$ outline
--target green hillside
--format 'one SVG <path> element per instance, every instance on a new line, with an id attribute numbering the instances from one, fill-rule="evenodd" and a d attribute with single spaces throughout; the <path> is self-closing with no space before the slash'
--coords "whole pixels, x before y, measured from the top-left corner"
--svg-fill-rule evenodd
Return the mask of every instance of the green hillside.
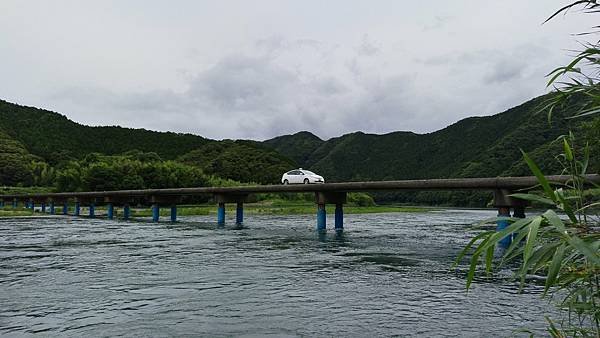
<path id="1" fill-rule="evenodd" d="M 293 160 L 297 163 L 306 163 L 315 150 L 325 142 L 311 132 L 303 131 L 292 135 L 283 135 L 263 142 L 266 146 L 274 149 L 283 155 Z"/>
<path id="2" fill-rule="evenodd" d="M 273 184 L 279 183 L 282 174 L 287 171 L 296 166 L 295 162 L 273 150 L 251 141 L 239 141 L 226 140 L 220 142 L 212 141 L 178 158 L 180 162 L 201 168 L 205 173 L 230 179 L 242 182 L 254 182 L 264 184 Z"/>
<path id="3" fill-rule="evenodd" d="M 30 167 L 30 163 L 36 159 L 36 158 L 29 153 L 22 144 L 11 137 L 0 128 L 0 183 L 3 185 L 15 185 L 21 183 L 28 185 L 33 183 L 32 173 Z"/>
<path id="4" fill-rule="evenodd" d="M 103 177 L 122 177 L 121 183 L 114 179 L 102 189 L 110 187 L 119 189 L 154 186 L 156 182 L 150 182 L 147 176 L 137 174 L 138 170 L 155 172 L 162 171 L 178 178 L 172 182 L 209 182 L 208 176 L 218 179 L 229 179 L 241 182 L 278 183 L 282 173 L 296 166 L 295 162 L 258 142 L 250 141 L 214 141 L 196 135 L 125 128 L 116 126 L 104 127 L 91 127 L 76 123 L 57 113 L 32 107 L 21 106 L 0 100 L 0 184 L 25 186 L 34 185 L 54 185 L 57 190 L 83 190 L 103 185 L 89 182 L 93 175 L 88 174 L 88 167 L 99 173 L 101 168 Z M 129 176 L 143 177 L 145 181 L 125 179 Z M 208 177 L 198 180 L 198 170 Z M 186 168 L 169 161 L 178 159 Z M 186 173 L 193 173 L 192 177 L 184 177 Z"/>
<path id="5" fill-rule="evenodd" d="M 302 149 L 307 151 L 314 148 L 310 154 L 302 153 L 298 162 L 302 167 L 313 170 L 325 176 L 329 182 L 336 181 L 385 180 L 404 179 L 466 177 L 481 177 L 503 175 L 528 175 L 519 164 L 523 161 L 520 149 L 533 153 L 538 158 L 550 157 L 550 161 L 541 163 L 554 174 L 560 169 L 555 166 L 553 159 L 556 149 L 549 144 L 560 135 L 566 133 L 569 127 L 580 130 L 584 120 L 566 120 L 565 117 L 578 108 L 577 102 L 562 109 L 555 110 L 551 125 L 544 113 L 537 113 L 541 103 L 546 97 L 539 97 L 521 105 L 492 116 L 467 118 L 438 131 L 427 134 L 417 134 L 410 132 L 397 132 L 381 135 L 367 134 L 360 132 L 349 134 L 322 142 L 316 147 L 317 141 L 305 147 L 307 135 L 303 134 L 288 135 L 265 141 L 264 144 L 287 154 Z M 594 137 L 590 135 L 590 141 L 594 143 Z"/>
<path id="6" fill-rule="evenodd" d="M 262 142 L 243 140 L 216 141 L 189 134 L 168 133 L 118 127 L 90 127 L 76 123 L 57 113 L 0 101 L 0 184 L 10 186 L 45 186 L 60 190 L 117 189 L 215 184 L 238 184 L 244 182 L 267 184 L 278 183 L 282 173 L 297 166 L 313 170 L 325 176 L 327 182 L 437 178 L 530 175 L 527 167 L 523 164 L 520 149 L 527 151 L 548 174 L 560 173 L 561 169 L 553 157 L 562 150 L 560 143 L 552 142 L 571 129 L 580 137 L 579 145 L 590 144 L 592 156 L 589 169 L 597 172 L 600 168 L 600 119 L 564 119 L 579 109 L 581 102 L 574 101 L 555 111 L 551 125 L 544 113 L 537 113 L 545 97 L 539 97 L 493 116 L 467 118 L 438 131 L 426 134 L 396 132 L 379 135 L 356 132 L 324 141 L 309 132 L 281 136 Z M 391 200 L 415 203 L 466 205 L 486 205 L 490 194 L 466 192 L 399 192 L 375 195 L 380 200 Z"/>
<path id="7" fill-rule="evenodd" d="M 158 153 L 163 159 L 174 159 L 206 143 L 207 139 L 196 135 L 167 132 L 158 132 L 141 129 L 133 129 L 114 126 L 100 127 L 91 127 L 76 123 L 57 113 L 37 108 L 22 106 L 0 100 L 0 127 L 10 136 L 24 145 L 30 153 L 37 155 L 52 163 L 67 158 L 81 158 L 90 153 L 96 152 L 106 154 L 118 154 L 133 150 Z"/>

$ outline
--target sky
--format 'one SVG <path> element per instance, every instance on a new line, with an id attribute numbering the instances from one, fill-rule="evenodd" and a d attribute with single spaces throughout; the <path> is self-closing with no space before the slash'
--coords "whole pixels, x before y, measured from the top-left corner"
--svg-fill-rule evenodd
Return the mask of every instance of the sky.
<path id="1" fill-rule="evenodd" d="M 433 132 L 466 117 L 496 114 L 546 92 L 546 74 L 569 61 L 581 41 L 574 35 L 595 26 L 589 15 L 573 12 L 542 24 L 553 12 L 570 1 L 536 0 L 473 1 L 469 0 L 437 1 L 293 0 L 133 1 L 1 0 L 0 5 L 0 100 L 56 111 L 77 122 L 89 125 L 117 125 L 134 128 L 191 133 L 215 139 L 265 139 L 306 130 L 326 139 L 357 131 L 380 134 L 396 131 Z"/>

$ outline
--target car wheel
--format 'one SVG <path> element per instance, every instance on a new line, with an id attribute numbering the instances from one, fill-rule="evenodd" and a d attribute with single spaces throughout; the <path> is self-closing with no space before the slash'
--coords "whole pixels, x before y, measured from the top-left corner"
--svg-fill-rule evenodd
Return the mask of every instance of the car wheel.
<path id="1" fill-rule="evenodd" d="M 289 183 L 289 182 L 286 178 L 283 182 L 284 185 L 288 185 Z"/>
<path id="2" fill-rule="evenodd" d="M 309 179 L 307 178 L 305 179 L 304 180 L 304 184 L 309 184 Z"/>

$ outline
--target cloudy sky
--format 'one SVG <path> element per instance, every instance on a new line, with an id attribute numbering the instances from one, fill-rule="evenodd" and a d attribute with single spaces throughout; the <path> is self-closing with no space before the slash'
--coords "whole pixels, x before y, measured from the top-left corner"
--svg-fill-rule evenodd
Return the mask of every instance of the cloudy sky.
<path id="1" fill-rule="evenodd" d="M 247 138 L 260 140 L 306 129 L 325 139 L 356 131 L 378 133 L 405 130 L 423 133 L 437 130 L 465 117 L 495 114 L 545 92 L 545 75 L 555 67 L 564 64 L 578 45 L 572 34 L 584 31 L 593 25 L 590 16 L 572 13 L 542 25 L 546 18 L 567 1 L 538 0 L 470 1 L 349 1 L 222 0 L 204 1 L 53 1 L 1 0 L 0 5 L 0 99 L 57 111 L 78 122 L 91 125 L 117 125 L 165 131 L 189 132 L 212 138 Z"/>

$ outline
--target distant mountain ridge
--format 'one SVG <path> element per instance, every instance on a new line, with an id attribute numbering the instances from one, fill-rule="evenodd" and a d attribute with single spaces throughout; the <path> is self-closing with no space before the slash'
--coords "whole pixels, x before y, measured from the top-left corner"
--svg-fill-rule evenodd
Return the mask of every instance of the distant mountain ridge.
<path id="1" fill-rule="evenodd" d="M 556 153 L 549 154 L 547 150 L 554 149 L 547 145 L 571 128 L 576 130 L 583 122 L 579 120 L 568 121 L 562 117 L 578 109 L 578 102 L 556 109 L 549 124 L 546 114 L 538 112 L 542 102 L 548 97 L 542 96 L 498 114 L 490 116 L 466 118 L 438 131 L 426 134 L 417 134 L 410 132 L 396 132 L 380 135 L 356 132 L 324 141 L 308 132 L 303 132 L 281 136 L 262 142 L 266 145 L 289 157 L 294 158 L 300 166 L 320 173 L 330 181 L 347 181 L 469 177 L 480 177 L 504 175 L 525 175 L 530 174 L 523 170 L 521 149 L 534 154 L 541 160 L 547 157 L 553 158 Z M 560 170 L 548 162 L 542 161 L 547 169 Z"/>
<path id="2" fill-rule="evenodd" d="M 91 127 L 76 123 L 57 113 L 37 108 L 22 106 L 0 100 L 0 141 L 12 148 L 11 153 L 0 150 L 0 157 L 4 156 L 4 163 L 20 154 L 23 164 L 33 159 L 47 161 L 51 166 L 75 159 L 81 159 L 94 152 L 110 155 L 122 154 L 130 151 L 155 152 L 164 160 L 175 160 L 200 167 L 208 174 L 236 180 L 242 182 L 277 183 L 281 174 L 291 168 L 300 167 L 313 170 L 325 176 L 328 182 L 347 181 L 496 176 L 501 175 L 528 175 L 527 168 L 522 165 L 521 148 L 529 153 L 553 174 L 561 169 L 552 164 L 557 148 L 550 143 L 570 129 L 579 130 L 586 124 L 580 120 L 567 120 L 562 118 L 578 109 L 579 103 L 575 101 L 554 111 L 553 123 L 548 123 L 547 116 L 537 111 L 546 97 L 542 96 L 492 116 L 466 118 L 438 131 L 426 134 L 401 131 L 381 135 L 356 132 L 324 140 L 307 131 L 276 137 L 265 141 L 237 140 L 216 141 L 195 135 L 116 127 Z M 595 158 L 592 162 L 592 169 L 597 170 L 600 162 Z"/>

